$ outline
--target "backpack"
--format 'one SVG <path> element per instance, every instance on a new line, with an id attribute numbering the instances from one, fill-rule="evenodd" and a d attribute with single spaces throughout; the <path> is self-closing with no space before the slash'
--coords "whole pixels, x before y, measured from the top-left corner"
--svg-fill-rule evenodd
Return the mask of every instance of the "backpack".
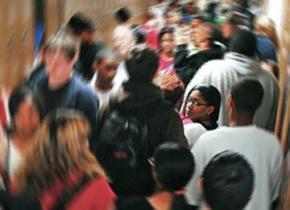
<path id="1" fill-rule="evenodd" d="M 114 102 L 110 101 L 110 110 L 102 121 L 99 132 L 94 151 L 97 158 L 108 175 L 111 180 L 111 186 L 116 194 L 124 196 L 135 195 L 146 195 L 151 193 L 153 188 L 153 180 L 151 174 L 150 166 L 147 160 L 148 160 L 150 152 L 149 152 L 148 127 L 144 116 L 138 116 L 127 113 L 123 113 L 118 109 L 114 107 Z"/>

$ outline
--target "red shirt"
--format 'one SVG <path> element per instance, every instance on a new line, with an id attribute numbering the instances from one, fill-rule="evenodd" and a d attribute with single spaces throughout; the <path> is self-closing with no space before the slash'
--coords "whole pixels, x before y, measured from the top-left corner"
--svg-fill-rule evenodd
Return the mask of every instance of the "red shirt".
<path id="1" fill-rule="evenodd" d="M 113 204 L 116 199 L 116 197 L 105 179 L 99 177 L 92 180 L 83 187 L 73 199 L 67 205 L 66 210 L 113 210 Z M 40 199 L 42 210 L 50 210 L 54 206 L 59 194 L 62 190 L 63 186 L 62 186 L 61 182 L 56 182 L 56 184 L 48 191 L 41 194 Z"/>

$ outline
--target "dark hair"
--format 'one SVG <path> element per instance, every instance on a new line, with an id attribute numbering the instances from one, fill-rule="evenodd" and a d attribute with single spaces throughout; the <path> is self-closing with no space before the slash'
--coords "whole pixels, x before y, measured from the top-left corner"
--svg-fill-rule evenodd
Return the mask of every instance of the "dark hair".
<path id="1" fill-rule="evenodd" d="M 29 87 L 25 85 L 21 85 L 17 87 L 12 91 L 8 104 L 8 107 L 11 119 L 12 119 L 12 122 L 18 111 L 19 107 L 23 101 L 24 101 L 28 98 L 32 98 L 31 99 L 35 105 L 39 113 L 39 114 L 41 118 L 41 108 L 40 103 L 35 96 L 33 90 Z"/>
<path id="2" fill-rule="evenodd" d="M 254 185 L 254 174 L 253 170 L 251 166 L 245 158 L 239 154 L 229 151 L 224 151 L 214 156 L 205 168 L 202 175 L 203 181 L 203 190 L 205 199 L 207 203 L 212 210 L 242 210 L 246 205 L 250 199 L 253 191 Z"/>
<path id="3" fill-rule="evenodd" d="M 127 22 L 131 17 L 131 13 L 130 12 L 127 8 L 124 7 L 119 9 L 115 12 L 115 17 L 118 22 L 121 23 Z"/>
<path id="4" fill-rule="evenodd" d="M 103 59 L 110 58 L 118 58 L 119 56 L 119 54 L 115 51 L 109 48 L 102 48 L 95 56 L 95 60 L 96 64 L 100 64 Z"/>
<path id="5" fill-rule="evenodd" d="M 256 37 L 254 33 L 248 30 L 244 29 L 239 29 L 241 30 L 236 31 L 233 36 L 230 42 L 230 51 L 236 52 L 250 57 L 254 56 L 256 52 L 256 48 L 257 42 Z"/>
<path id="6" fill-rule="evenodd" d="M 126 68 L 129 75 L 129 80 L 132 81 L 146 83 L 151 83 L 154 76 L 158 68 L 159 64 L 159 60 L 157 55 L 152 49 L 137 45 L 136 47 L 135 47 L 130 51 L 128 56 L 125 61 Z"/>
<path id="7" fill-rule="evenodd" d="M 174 32 L 174 28 L 172 27 L 166 26 L 168 27 L 163 27 L 160 31 L 158 35 L 158 45 L 160 50 L 161 48 L 161 41 L 164 35 L 170 33 L 168 34 L 172 34 L 173 36 Z"/>
<path id="8" fill-rule="evenodd" d="M 136 42 L 136 44 L 141 44 L 146 42 L 147 35 L 145 31 L 139 27 L 137 26 L 133 28 L 132 31 L 134 35 Z"/>
<path id="9" fill-rule="evenodd" d="M 157 148 L 154 154 L 155 165 L 155 169 L 157 176 L 158 181 L 160 182 L 164 190 L 174 193 L 176 191 L 182 190 L 190 180 L 194 172 L 195 165 L 193 156 L 191 152 L 186 148 L 180 145 L 173 143 L 164 143 Z M 186 205 L 185 199 L 183 195 L 175 195 L 171 209 L 171 210 L 180 209 L 186 209 L 181 207 Z"/>
<path id="10" fill-rule="evenodd" d="M 230 93 L 234 100 L 235 105 L 238 113 L 249 114 L 247 115 L 254 116 L 257 109 L 258 109 L 262 102 L 264 94 L 264 90 L 261 84 L 258 80 L 252 79 L 244 79 L 240 81 L 239 81 L 232 86 L 231 89 Z"/>
<path id="11" fill-rule="evenodd" d="M 92 20 L 80 13 L 76 13 L 70 18 L 67 24 L 67 25 L 73 33 L 74 34 L 78 36 L 83 32 L 86 31 L 93 33 L 96 30 L 94 25 L 92 21 Z"/>
<path id="12" fill-rule="evenodd" d="M 212 85 L 200 84 L 193 87 L 188 94 L 186 101 L 186 104 L 192 92 L 196 90 L 199 91 L 202 97 L 208 104 L 209 105 L 214 106 L 214 110 L 210 117 L 211 126 L 213 129 L 217 127 L 217 121 L 219 117 L 220 107 L 221 99 L 221 95 L 218 89 Z M 185 111 L 185 108 L 184 109 Z"/>

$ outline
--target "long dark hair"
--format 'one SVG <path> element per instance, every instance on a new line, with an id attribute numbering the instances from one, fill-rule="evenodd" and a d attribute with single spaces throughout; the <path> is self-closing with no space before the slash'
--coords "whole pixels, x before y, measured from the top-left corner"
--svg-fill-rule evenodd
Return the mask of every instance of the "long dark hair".
<path id="1" fill-rule="evenodd" d="M 183 110 L 183 114 L 185 114 L 186 105 L 187 105 L 189 97 L 190 97 L 191 93 L 195 90 L 199 91 L 202 97 L 208 104 L 209 105 L 214 106 L 214 110 L 213 113 L 211 113 L 210 117 L 211 129 L 215 129 L 217 126 L 217 121 L 219 117 L 219 113 L 221 100 L 221 95 L 217 88 L 211 85 L 201 84 L 193 87 L 188 94 L 186 99 L 186 103 Z"/>

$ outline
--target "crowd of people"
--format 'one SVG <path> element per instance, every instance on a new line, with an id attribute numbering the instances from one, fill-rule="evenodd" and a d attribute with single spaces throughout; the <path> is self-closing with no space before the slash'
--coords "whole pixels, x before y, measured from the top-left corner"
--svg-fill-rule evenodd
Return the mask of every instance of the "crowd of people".
<path id="1" fill-rule="evenodd" d="M 0 115 L 1 119 L 0 134 L 0 205 L 3 209 L 72 210 L 83 209 L 90 210 L 144 210 L 187 210 L 200 209 L 223 210 L 274 210 L 279 208 L 282 176 L 283 155 L 277 137 L 273 134 L 279 97 L 277 55 L 279 44 L 273 21 L 265 15 L 252 13 L 247 0 L 235 0 L 229 6 L 210 0 L 206 8 L 201 9 L 192 1 L 184 3 L 162 1 L 148 10 L 147 18 L 143 24 L 135 25 L 130 21 L 132 14 L 125 6 L 114 13 L 117 25 L 112 34 L 111 47 L 94 38 L 95 26 L 92 20 L 84 14 L 77 13 L 48 39 L 40 51 L 33 71 L 9 94 L 7 106 L 3 97 L 0 101 Z"/>

